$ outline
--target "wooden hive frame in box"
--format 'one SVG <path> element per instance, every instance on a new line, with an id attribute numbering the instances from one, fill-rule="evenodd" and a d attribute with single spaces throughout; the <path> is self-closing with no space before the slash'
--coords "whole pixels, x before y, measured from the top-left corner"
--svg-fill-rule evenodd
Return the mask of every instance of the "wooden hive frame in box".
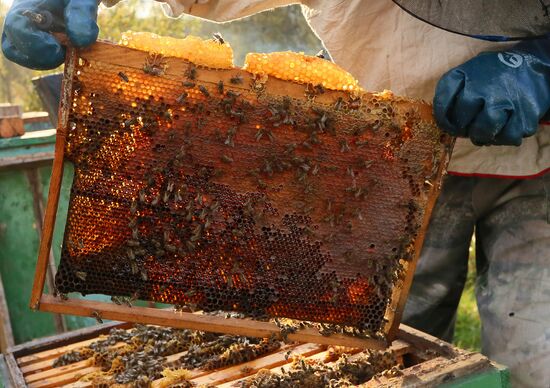
<path id="1" fill-rule="evenodd" d="M 104 293 L 168 303 L 190 305 L 203 310 L 234 310 L 257 316 L 284 317 L 332 324 L 329 336 L 310 326 L 287 335 L 290 340 L 383 349 L 395 337 L 423 240 L 453 141 L 440 133 L 433 122 L 430 105 L 383 94 L 332 91 L 249 73 L 240 69 L 211 69 L 198 67 L 181 59 L 155 57 L 148 53 L 100 41 L 87 50 L 68 49 L 53 170 L 30 308 L 44 311 L 260 337 L 281 333 L 277 324 L 254 319 L 239 319 L 75 299 L 66 300 L 42 293 L 66 160 L 74 163 L 75 171 L 57 286 L 61 292 Z M 358 327 L 370 337 L 343 334 L 348 326 Z M 152 59 L 159 61 L 151 72 Z"/>
<path id="2" fill-rule="evenodd" d="M 446 384 L 466 385 L 477 383 L 477 386 L 506 386 L 505 381 L 509 378 L 507 370 L 493 363 L 481 354 L 464 351 L 435 338 L 406 326 L 402 324 L 397 334 L 397 338 L 388 350 L 394 354 L 401 371 L 395 375 L 388 373 L 380 374 L 360 385 L 364 387 L 393 387 L 400 386 L 431 387 Z M 81 378 L 102 370 L 93 361 L 93 356 L 87 359 L 72 362 L 63 366 L 53 367 L 54 360 L 66 353 L 77 351 L 105 337 L 112 328 L 131 330 L 132 324 L 109 323 L 32 341 L 11 347 L 5 354 L 8 372 L 8 376 L 16 387 L 45 388 L 65 387 L 78 388 L 87 388 L 95 386 L 93 381 Z M 321 361 L 326 365 L 335 365 L 335 360 L 331 356 L 332 348 L 323 345 L 294 343 L 283 345 L 276 351 L 239 364 L 212 370 L 197 368 L 190 371 L 189 381 L 198 385 L 203 384 L 228 388 L 238 386 L 244 381 L 268 370 L 275 375 L 290 370 L 293 358 L 300 355 L 308 364 Z M 352 362 L 361 356 L 361 349 L 347 349 L 348 361 Z M 159 378 L 150 382 L 152 387 L 167 386 L 166 378 Z M 167 356 L 167 362 L 172 362 L 185 355 L 186 351 Z"/>

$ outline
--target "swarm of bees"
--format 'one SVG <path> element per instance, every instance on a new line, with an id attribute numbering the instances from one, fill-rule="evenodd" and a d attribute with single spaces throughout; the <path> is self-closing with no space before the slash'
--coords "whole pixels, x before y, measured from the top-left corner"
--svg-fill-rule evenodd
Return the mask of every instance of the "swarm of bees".
<path id="1" fill-rule="evenodd" d="M 96 341 L 85 347 L 65 353 L 54 361 L 53 366 L 59 367 L 92 358 L 94 366 L 101 368 L 101 372 L 93 372 L 83 377 L 95 386 L 109 386 L 117 384 L 128 384 L 124 387 L 149 387 L 153 381 L 167 375 L 167 371 L 201 370 L 208 371 L 248 362 L 278 350 L 282 343 L 274 337 L 266 338 L 254 338 L 144 325 L 136 325 L 133 330 L 112 329 L 109 335 Z M 392 352 L 366 351 L 349 357 L 345 352 L 333 352 L 329 359 L 313 361 L 293 355 L 291 350 L 286 353 L 285 359 L 290 363 L 278 373 L 262 370 L 241 382 L 241 387 L 339 387 L 366 382 L 378 373 L 399 373 L 397 360 Z M 193 383 L 182 378 L 178 382 L 181 386 L 192 387 Z M 249 374 L 254 370 L 245 364 L 242 369 L 242 373 Z M 292 322 L 287 324 L 287 328 L 292 326 Z M 191 375 L 180 373 L 182 376 Z"/>
<path id="2" fill-rule="evenodd" d="M 164 369 L 193 369 L 212 370 L 249 361 L 278 349 L 282 343 L 273 337 L 264 339 L 227 335 L 221 335 L 197 331 L 139 325 L 132 330 L 113 329 L 107 337 L 94 342 L 86 347 L 65 353 L 52 363 L 55 368 L 92 358 L 94 365 L 101 368 L 101 373 L 93 372 L 85 378 L 92 380 L 96 384 L 129 384 L 133 387 L 146 386 L 153 380 L 161 378 Z M 123 346 L 114 346 L 122 343 L 126 344 Z"/>
<path id="3" fill-rule="evenodd" d="M 281 368 L 277 373 L 271 370 L 263 369 L 240 384 L 242 388 L 260 387 L 265 388 L 289 388 L 298 387 L 309 388 L 332 387 L 346 387 L 358 385 L 368 381 L 378 374 L 398 375 L 400 373 L 395 355 L 390 351 L 381 352 L 377 351 L 365 351 L 352 359 L 344 354 L 337 361 L 326 363 L 320 360 L 308 360 L 304 358 L 296 358 L 289 368 Z"/>

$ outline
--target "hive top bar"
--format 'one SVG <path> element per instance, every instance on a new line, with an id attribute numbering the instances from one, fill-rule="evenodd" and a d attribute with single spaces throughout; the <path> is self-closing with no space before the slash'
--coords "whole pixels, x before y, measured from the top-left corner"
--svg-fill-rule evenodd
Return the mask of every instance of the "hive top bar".
<path id="1" fill-rule="evenodd" d="M 183 305 L 192 309 L 236 311 L 255 318 L 283 317 L 355 328 L 372 336 L 391 336 L 399 320 L 451 143 L 432 122 L 429 105 L 384 93 L 376 94 L 361 92 L 344 74 L 327 76 L 326 81 L 342 86 L 333 91 L 319 83 L 285 81 L 265 72 L 252 73 L 238 68 L 213 69 L 169 56 L 102 42 L 79 52 L 75 66 L 66 68 L 65 87 L 70 87 L 70 100 L 61 106 L 67 120 L 58 133 L 63 142 L 63 158 L 75 166 L 60 266 L 55 280 L 59 292 L 96 293 Z M 292 74 L 289 62 L 301 67 L 306 62 L 323 78 L 327 68 L 315 61 L 292 62 L 272 54 L 262 68 L 286 67 L 282 74 Z M 295 81 L 306 80 L 301 74 Z"/>

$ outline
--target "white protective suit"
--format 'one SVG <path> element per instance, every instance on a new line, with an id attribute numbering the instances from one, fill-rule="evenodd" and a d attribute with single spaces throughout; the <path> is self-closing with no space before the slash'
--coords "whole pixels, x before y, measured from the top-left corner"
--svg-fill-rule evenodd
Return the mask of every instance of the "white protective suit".
<path id="1" fill-rule="evenodd" d="M 303 0 L 299 2 L 290 0 L 164 0 L 170 7 L 169 13 L 174 17 L 184 13 L 219 22 L 229 21 L 251 15 L 275 7 L 298 3 L 302 4 L 304 16 L 323 43 L 335 62 L 356 77 L 364 89 L 375 91 L 388 89 L 399 95 L 423 99 L 431 102 L 437 81 L 448 70 L 463 63 L 483 51 L 501 51 L 514 44 L 482 41 L 441 30 L 411 16 L 389 0 Z M 496 176 L 515 178 L 541 175 L 550 168 L 550 123 L 542 125 L 534 136 L 525 139 L 520 147 L 508 146 L 477 147 L 472 144 L 469 139 L 457 139 L 448 173 L 459 175 Z"/>

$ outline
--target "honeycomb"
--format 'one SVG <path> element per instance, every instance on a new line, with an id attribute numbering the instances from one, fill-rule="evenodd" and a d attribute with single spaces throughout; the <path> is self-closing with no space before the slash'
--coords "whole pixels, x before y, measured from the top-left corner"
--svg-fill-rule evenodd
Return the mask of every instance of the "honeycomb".
<path id="1" fill-rule="evenodd" d="M 101 42 L 79 53 L 77 64 L 66 72 L 66 84 L 72 85 L 72 103 L 61 107 L 68 110 L 68 124 L 57 133 L 65 139 L 65 160 L 75 165 L 60 265 L 56 277 L 56 288 L 62 293 L 103 294 L 188 306 L 192 309 L 235 311 L 254 317 L 280 317 L 352 326 L 373 334 L 386 333 L 393 319 L 403 282 L 417 252 L 429 205 L 433 203 L 450 142 L 431 121 L 430 106 L 391 95 L 312 89 L 307 85 L 255 75 L 241 69 L 221 70 L 198 66 L 184 60 Z"/>
<path id="2" fill-rule="evenodd" d="M 351 75 L 332 62 L 319 57 L 303 55 L 303 53 L 287 52 L 276 52 L 272 53 L 250 53 L 246 55 L 244 69 L 255 74 L 264 74 L 285 80 L 314 85 L 319 85 L 323 88 L 338 90 L 349 90 L 347 91 L 361 90 L 356 79 Z"/>
<path id="3" fill-rule="evenodd" d="M 211 68 L 233 68 L 233 52 L 229 44 L 221 39 L 214 39 L 204 40 L 198 37 L 192 36 L 188 36 L 182 39 L 159 35 L 147 32 L 138 32 L 128 31 L 122 34 L 120 44 L 132 48 L 136 48 L 144 51 L 157 53 L 165 56 L 169 56 L 182 59 Z"/>

